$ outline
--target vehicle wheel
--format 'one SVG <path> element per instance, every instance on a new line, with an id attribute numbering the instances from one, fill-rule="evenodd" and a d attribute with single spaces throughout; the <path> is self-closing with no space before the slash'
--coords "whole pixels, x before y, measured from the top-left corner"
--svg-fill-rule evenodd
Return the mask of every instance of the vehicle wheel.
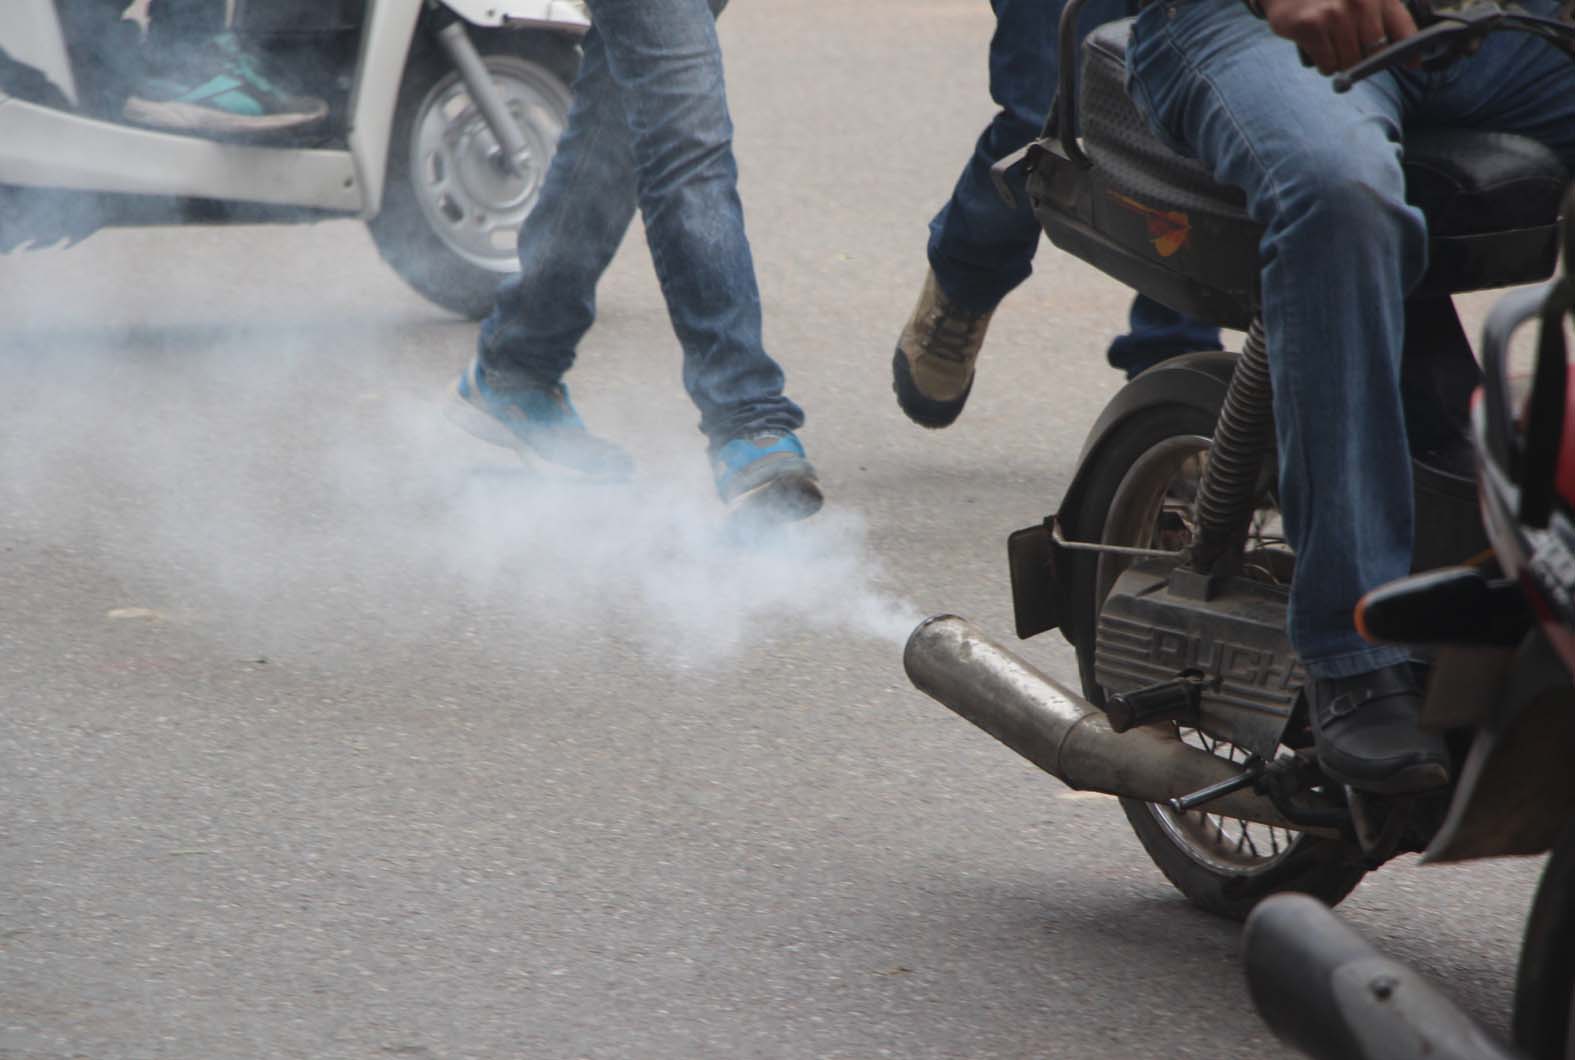
<path id="1" fill-rule="evenodd" d="M 1179 813 L 1161 805 L 1123 798 L 1122 807 L 1147 853 L 1168 879 L 1196 905 L 1223 916 L 1241 920 L 1263 898 L 1283 891 L 1307 892 L 1333 907 L 1355 887 L 1365 873 L 1339 841 L 1202 812 Z M 1158 408 L 1133 419 L 1098 453 L 1078 525 L 1066 527 L 1074 538 L 1130 547 L 1178 549 L 1190 544 L 1196 487 L 1206 460 L 1215 418 L 1198 408 L 1177 405 Z M 1072 597 L 1084 611 L 1078 655 L 1085 697 L 1100 705 L 1105 695 L 1095 679 L 1093 645 L 1099 609 L 1131 558 L 1105 554 L 1076 565 L 1072 580 Z M 1287 583 L 1295 561 L 1280 535 L 1278 513 L 1267 489 L 1254 521 L 1246 569 L 1257 577 Z M 1221 736 L 1175 725 L 1177 738 L 1223 757 L 1244 762 L 1248 753 Z"/>
<path id="2" fill-rule="evenodd" d="M 382 209 L 368 224 L 381 256 L 418 292 L 439 305 L 475 320 L 487 315 L 501 280 L 518 270 L 517 230 L 535 203 L 568 116 L 577 51 L 564 39 L 519 32 L 472 33 L 476 46 L 525 136 L 530 155 L 523 175 L 506 168 L 496 141 L 447 58 L 433 47 L 413 51 L 397 105 Z"/>
<path id="3" fill-rule="evenodd" d="M 1564 1060 L 1575 1056 L 1575 1028 L 1572 1024 L 1575 996 L 1575 826 L 1561 838 L 1543 872 L 1526 928 L 1517 976 L 1514 1015 L 1514 1043 L 1533 1060 Z"/>

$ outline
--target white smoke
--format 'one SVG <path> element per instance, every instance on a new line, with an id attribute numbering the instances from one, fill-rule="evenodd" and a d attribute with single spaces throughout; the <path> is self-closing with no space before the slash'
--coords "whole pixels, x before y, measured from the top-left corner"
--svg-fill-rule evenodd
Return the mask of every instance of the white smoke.
<path id="1" fill-rule="evenodd" d="M 808 633 L 873 637 L 899 644 L 918 619 L 916 610 L 885 588 L 857 513 L 832 506 L 813 519 L 751 542 L 734 541 L 708 479 L 698 437 L 661 439 L 629 484 L 591 485 L 525 467 L 511 455 L 472 439 L 444 419 L 427 371 L 420 382 L 387 378 L 386 365 L 336 366 L 333 387 L 348 394 L 336 407 L 321 400 L 319 359 L 347 337 L 328 324 L 320 334 L 305 328 L 295 350 L 257 359 L 268 337 L 156 324 L 126 331 L 122 349 L 100 347 L 98 335 L 72 337 L 51 324 L 0 354 L 0 500 L 0 537 L 19 535 L 87 554 L 112 580 L 105 608 L 242 635 L 248 652 L 275 653 L 332 645 L 348 617 L 414 642 L 464 626 L 506 638 L 540 630 L 601 640 L 675 666 L 723 666 L 755 646 Z"/>

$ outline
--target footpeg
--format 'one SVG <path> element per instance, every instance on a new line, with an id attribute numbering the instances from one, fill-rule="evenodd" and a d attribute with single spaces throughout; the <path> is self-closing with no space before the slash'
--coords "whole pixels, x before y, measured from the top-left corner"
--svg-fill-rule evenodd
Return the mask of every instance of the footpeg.
<path id="1" fill-rule="evenodd" d="M 1104 708 L 1113 731 L 1123 733 L 1135 727 L 1163 722 L 1196 723 L 1205 679 L 1203 673 L 1189 672 L 1167 681 L 1131 691 L 1111 694 L 1106 697 Z"/>

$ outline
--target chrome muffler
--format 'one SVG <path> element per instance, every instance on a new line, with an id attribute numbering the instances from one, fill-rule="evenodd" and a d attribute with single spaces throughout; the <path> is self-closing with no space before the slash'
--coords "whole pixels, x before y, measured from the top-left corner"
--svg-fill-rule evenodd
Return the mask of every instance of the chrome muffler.
<path id="1" fill-rule="evenodd" d="M 998 739 L 1011 749 L 1072 788 L 1161 803 L 1240 776 L 1241 768 L 1229 761 L 1177 739 L 1170 727 L 1139 727 L 1117 735 L 1103 712 L 988 638 L 972 624 L 955 615 L 938 615 L 923 621 L 910 636 L 904 652 L 904 668 L 915 687 Z M 1206 812 L 1288 828 L 1300 828 L 1285 819 L 1271 801 L 1249 790 L 1240 790 L 1208 802 Z"/>

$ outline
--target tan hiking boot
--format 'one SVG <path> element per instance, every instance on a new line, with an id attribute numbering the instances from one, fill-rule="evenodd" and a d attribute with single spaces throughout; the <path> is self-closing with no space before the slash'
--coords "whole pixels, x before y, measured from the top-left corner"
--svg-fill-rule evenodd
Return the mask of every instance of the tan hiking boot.
<path id="1" fill-rule="evenodd" d="M 914 313 L 900 336 L 893 362 L 893 387 L 900 407 L 913 422 L 928 428 L 941 428 L 949 425 L 959 416 L 971 390 L 975 365 L 993 310 L 982 313 L 968 312 L 943 294 L 932 269 L 928 274 Z"/>

